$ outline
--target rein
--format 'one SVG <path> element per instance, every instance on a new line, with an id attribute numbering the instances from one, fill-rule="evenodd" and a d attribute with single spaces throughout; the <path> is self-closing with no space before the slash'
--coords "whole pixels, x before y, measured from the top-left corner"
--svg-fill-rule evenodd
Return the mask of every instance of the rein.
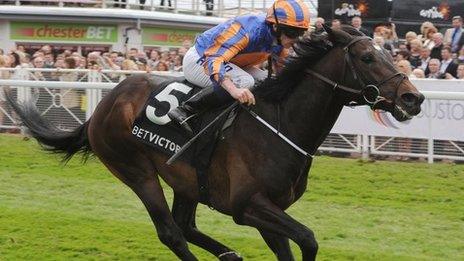
<path id="1" fill-rule="evenodd" d="M 353 100 L 344 105 L 353 106 L 368 105 L 373 109 L 378 102 L 385 100 L 385 98 L 380 95 L 379 87 L 391 80 L 399 76 L 401 78 L 398 85 L 408 77 L 402 73 L 398 72 L 393 74 L 378 82 L 374 84 L 366 84 L 360 76 L 359 72 L 354 65 L 351 55 L 350 51 L 350 47 L 360 41 L 365 40 L 373 40 L 369 37 L 365 36 L 358 37 L 354 37 L 343 49 L 345 53 L 345 64 L 348 64 L 348 68 L 349 67 L 354 79 L 359 83 L 362 88 L 358 89 L 342 85 L 310 69 L 306 69 L 306 73 L 315 77 L 332 86 L 333 92 L 339 89 L 343 91 L 354 95 L 362 98 L 361 102 Z"/>

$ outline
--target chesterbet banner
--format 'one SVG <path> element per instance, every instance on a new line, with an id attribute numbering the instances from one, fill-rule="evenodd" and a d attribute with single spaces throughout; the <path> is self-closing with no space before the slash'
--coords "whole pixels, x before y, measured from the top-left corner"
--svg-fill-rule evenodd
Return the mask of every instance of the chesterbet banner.
<path id="1" fill-rule="evenodd" d="M 181 29 L 154 28 L 155 27 L 144 27 L 142 34 L 142 41 L 143 45 L 148 46 L 170 46 L 177 47 L 182 46 L 182 44 L 185 40 L 189 40 L 193 43 L 197 35 L 201 33 L 200 31 L 189 30 Z"/>
<path id="2" fill-rule="evenodd" d="M 84 43 L 113 43 L 117 42 L 118 36 L 118 31 L 116 26 L 91 24 L 52 23 L 27 22 L 11 22 L 10 23 L 10 40 L 21 40 L 41 42 L 61 42 Z"/>

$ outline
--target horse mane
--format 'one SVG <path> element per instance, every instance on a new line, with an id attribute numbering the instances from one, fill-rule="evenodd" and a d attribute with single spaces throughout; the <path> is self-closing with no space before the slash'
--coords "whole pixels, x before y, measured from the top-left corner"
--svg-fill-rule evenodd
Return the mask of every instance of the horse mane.
<path id="1" fill-rule="evenodd" d="M 304 70 L 311 67 L 329 52 L 335 45 L 329 41 L 329 36 L 327 33 L 317 34 L 313 33 L 311 34 L 307 34 L 298 40 L 293 46 L 294 54 L 291 55 L 286 59 L 284 68 L 276 77 L 268 78 L 256 88 L 256 95 L 266 101 L 271 102 L 279 102 L 285 99 L 303 79 L 305 76 Z M 351 26 L 342 26 L 342 30 L 354 36 L 365 35 Z"/>

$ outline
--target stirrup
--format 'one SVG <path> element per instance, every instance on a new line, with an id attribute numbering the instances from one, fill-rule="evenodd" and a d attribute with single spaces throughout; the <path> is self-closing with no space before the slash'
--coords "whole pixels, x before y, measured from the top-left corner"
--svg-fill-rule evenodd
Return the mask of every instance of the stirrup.
<path id="1" fill-rule="evenodd" d="M 193 114 L 189 116 L 184 119 L 183 121 L 179 122 L 181 125 L 186 124 L 186 122 L 192 118 L 195 118 L 193 117 L 197 116 L 197 114 Z"/>
<path id="2" fill-rule="evenodd" d="M 193 135 L 194 133 L 192 129 L 188 123 L 188 119 L 189 120 L 197 115 L 198 114 L 193 114 L 189 116 L 182 121 L 176 121 L 184 130 L 188 132 L 189 135 Z"/>

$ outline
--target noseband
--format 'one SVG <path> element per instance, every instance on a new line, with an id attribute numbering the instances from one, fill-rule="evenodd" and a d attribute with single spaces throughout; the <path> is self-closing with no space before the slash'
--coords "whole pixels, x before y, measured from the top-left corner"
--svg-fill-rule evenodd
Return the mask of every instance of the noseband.
<path id="1" fill-rule="evenodd" d="M 365 36 L 360 36 L 358 37 L 354 37 L 343 49 L 345 53 L 345 64 L 347 64 L 351 72 L 354 79 L 360 84 L 361 88 L 357 89 L 341 85 L 314 71 L 310 69 L 307 69 L 307 73 L 312 75 L 327 83 L 331 85 L 334 91 L 341 90 L 352 94 L 357 97 L 357 100 L 350 101 L 347 105 L 351 106 L 364 105 L 368 105 L 372 108 L 380 101 L 385 100 L 385 98 L 380 95 L 379 87 L 391 80 L 397 77 L 400 77 L 400 81 L 398 82 L 397 86 L 399 86 L 403 80 L 408 78 L 405 74 L 399 72 L 395 73 L 376 83 L 366 84 L 364 80 L 360 77 L 360 73 L 354 65 L 350 51 L 350 47 L 351 47 L 358 42 L 364 40 L 373 40 L 369 37 Z M 395 70 L 393 65 L 390 66 Z"/>

